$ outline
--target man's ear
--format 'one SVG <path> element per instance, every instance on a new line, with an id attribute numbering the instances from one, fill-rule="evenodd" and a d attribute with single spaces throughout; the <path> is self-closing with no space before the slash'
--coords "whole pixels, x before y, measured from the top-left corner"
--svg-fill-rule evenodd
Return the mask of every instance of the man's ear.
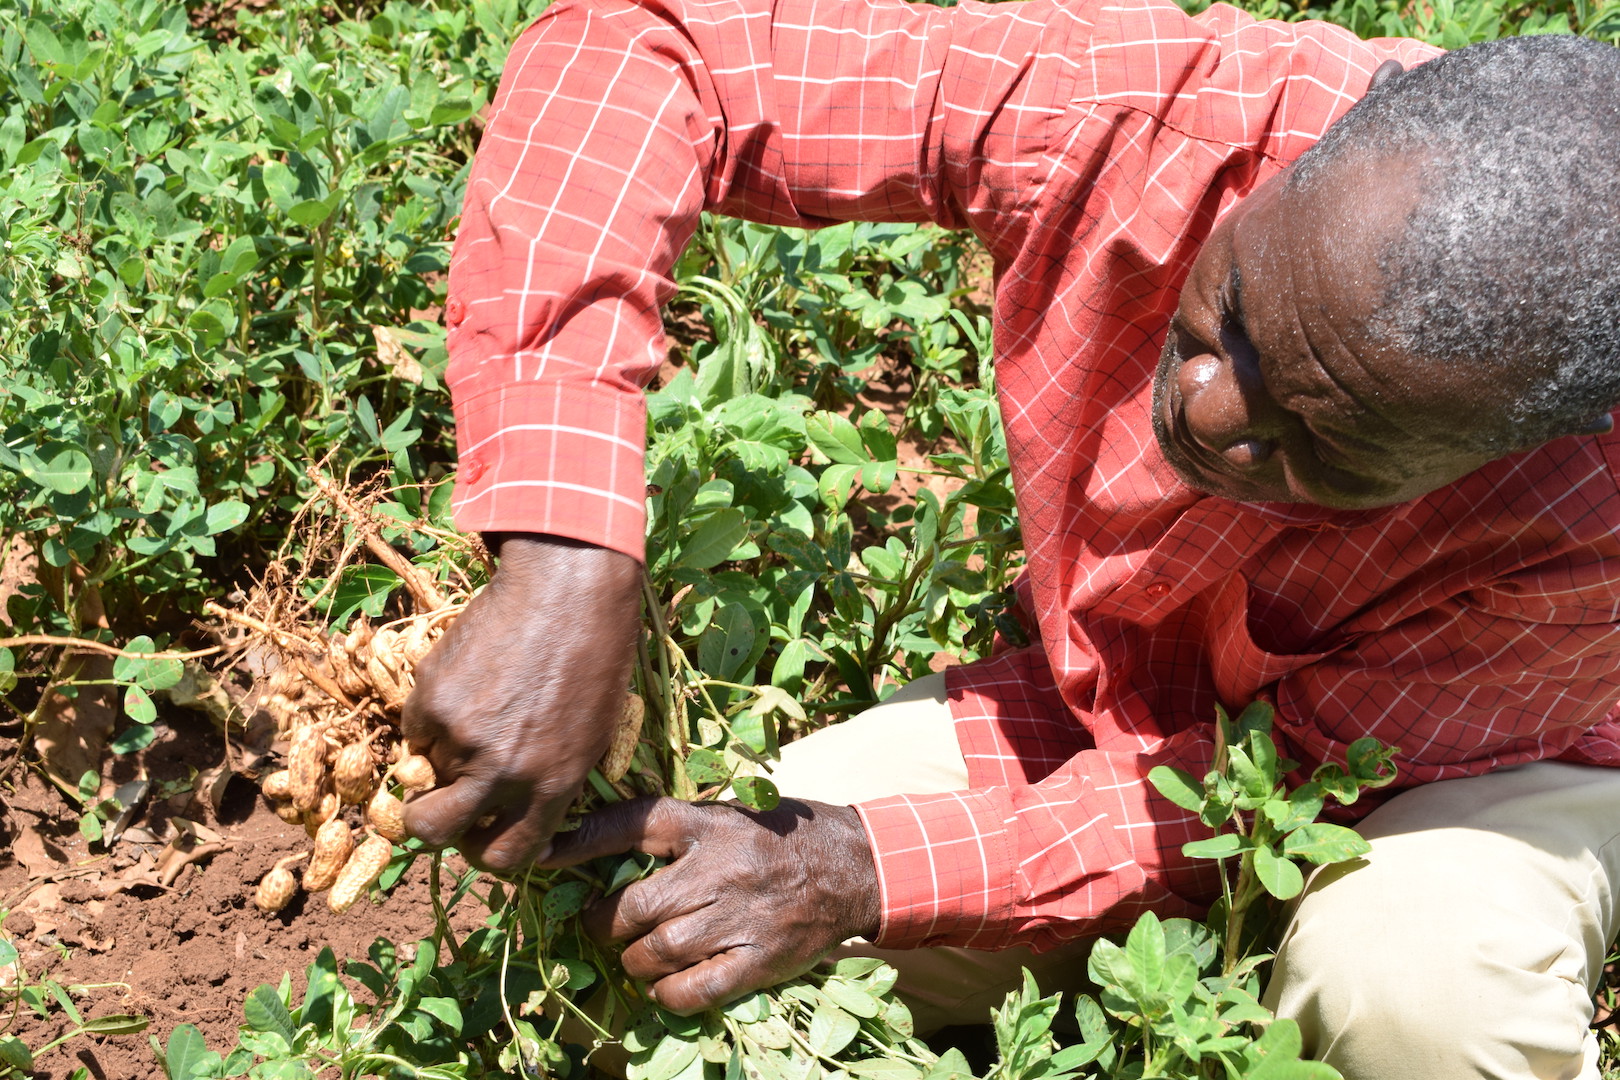
<path id="1" fill-rule="evenodd" d="M 1384 62 L 1377 68 L 1371 77 L 1367 89 L 1368 94 L 1378 88 L 1393 76 L 1403 73 L 1404 69 L 1400 62 L 1392 59 Z"/>

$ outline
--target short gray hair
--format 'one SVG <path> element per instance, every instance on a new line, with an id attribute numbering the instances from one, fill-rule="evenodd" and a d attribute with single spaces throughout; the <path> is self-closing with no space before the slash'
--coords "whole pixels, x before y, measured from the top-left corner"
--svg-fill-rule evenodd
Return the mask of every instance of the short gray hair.
<path id="1" fill-rule="evenodd" d="M 1388 79 L 1354 106 L 1290 171 L 1289 188 L 1305 191 L 1315 186 L 1336 160 L 1367 154 L 1408 157 L 1418 162 L 1425 183 L 1403 232 L 1382 254 L 1387 294 L 1372 332 L 1376 340 L 1438 364 L 1475 366 L 1498 386 L 1519 387 L 1505 412 L 1483 418 L 1479 429 L 1465 436 L 1473 449 L 1506 454 L 1576 430 L 1620 404 L 1620 49 L 1574 37 L 1538 36 L 1504 39 L 1458 50 Z"/>

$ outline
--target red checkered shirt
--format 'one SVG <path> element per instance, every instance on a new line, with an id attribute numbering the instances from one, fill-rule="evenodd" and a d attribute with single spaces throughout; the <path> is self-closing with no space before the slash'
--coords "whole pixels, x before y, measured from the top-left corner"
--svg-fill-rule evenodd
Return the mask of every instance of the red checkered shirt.
<path id="1" fill-rule="evenodd" d="M 1499 461 L 1414 503 L 1362 514 L 1226 501 L 1185 489 L 1163 463 L 1149 427 L 1150 380 L 1189 262 L 1221 214 L 1306 149 L 1361 93 L 1383 59 L 1419 63 L 1434 53 L 1412 41 L 1363 42 L 1330 25 L 1262 23 L 1221 5 L 1194 19 L 1158 0 L 1045 0 L 944 9 L 884 0 L 561 0 L 516 43 L 473 169 L 446 305 L 459 445 L 458 520 L 463 529 L 552 532 L 642 554 L 644 407 L 640 392 L 664 353 L 659 307 L 674 291 L 668 272 L 704 209 L 803 227 L 849 220 L 931 221 L 975 231 L 995 257 L 997 376 L 1029 565 L 1024 594 L 1043 644 L 952 672 L 949 687 L 972 790 L 862 803 L 883 889 L 882 945 L 1043 946 L 1128 925 L 1141 910 L 1195 913 L 1218 888 L 1210 866 L 1179 855 L 1204 830 L 1143 780 L 1155 764 L 1207 768 L 1214 708 L 1269 697 L 1290 756 L 1316 763 L 1369 734 L 1400 748 L 1401 784 L 1416 784 L 1543 758 L 1620 765 L 1616 704 L 1620 436 L 1569 438 Z"/>

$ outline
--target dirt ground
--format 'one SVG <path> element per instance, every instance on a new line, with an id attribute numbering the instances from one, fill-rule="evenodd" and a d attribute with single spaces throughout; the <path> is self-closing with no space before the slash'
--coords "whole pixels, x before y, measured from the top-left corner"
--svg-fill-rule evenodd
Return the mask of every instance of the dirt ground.
<path id="1" fill-rule="evenodd" d="M 166 1042 L 173 1027 L 186 1021 L 199 1027 L 211 1048 L 223 1054 L 235 1045 L 245 995 L 290 971 L 300 992 L 305 968 L 329 944 L 338 957 L 364 957 L 368 945 L 380 935 L 402 944 L 428 936 L 433 924 L 426 858 L 419 858 L 380 907 L 362 902 L 342 917 L 329 912 L 322 897 L 301 894 L 283 911 L 269 916 L 252 905 L 251 888 L 278 858 L 308 848 L 302 829 L 279 821 L 252 781 L 209 771 L 226 763 L 224 738 L 202 715 L 176 709 L 159 720 L 159 736 L 146 750 L 119 759 L 118 781 L 144 776 L 152 785 L 144 806 L 106 853 L 80 836 L 75 805 L 35 772 L 15 770 L 0 797 L 0 933 L 15 945 L 28 984 L 52 980 L 68 989 L 84 1017 L 136 1013 L 151 1021 L 145 1033 L 117 1036 L 80 1036 L 37 1058 L 35 1080 L 65 1080 L 81 1065 L 97 1080 L 133 1080 L 161 1075 L 147 1036 Z M 60 1008 L 43 1018 L 19 1003 L 8 1003 L 0 1028 L 37 1049 L 71 1027 Z M 188 864 L 169 840 L 189 822 L 196 822 L 194 850 L 216 852 Z M 480 923 L 476 901 L 466 901 L 451 917 L 462 932 Z M 0 763 L 15 759 L 15 740 L 0 739 Z M 0 987 L 15 987 L 19 972 L 0 969 Z M 446 870 L 461 871 L 466 865 L 451 858 Z M 181 863 L 171 886 L 161 883 Z"/>

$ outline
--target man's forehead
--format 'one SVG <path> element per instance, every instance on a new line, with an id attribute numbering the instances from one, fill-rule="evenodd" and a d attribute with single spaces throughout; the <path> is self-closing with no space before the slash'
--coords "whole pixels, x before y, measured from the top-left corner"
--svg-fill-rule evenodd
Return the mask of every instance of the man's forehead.
<path id="1" fill-rule="evenodd" d="M 1397 245 L 1422 197 L 1426 164 L 1410 156 L 1367 155 L 1346 158 L 1319 172 L 1307 186 L 1289 187 L 1285 173 L 1271 192 L 1259 192 L 1251 211 L 1235 217 L 1228 270 L 1240 291 L 1246 332 L 1269 365 L 1279 393 L 1304 411 L 1316 396 L 1338 430 L 1413 458 L 1446 453 L 1471 443 L 1470 418 L 1492 415 L 1507 390 L 1481 368 L 1444 365 L 1404 350 L 1381 331 L 1381 314 L 1400 282 Z"/>

